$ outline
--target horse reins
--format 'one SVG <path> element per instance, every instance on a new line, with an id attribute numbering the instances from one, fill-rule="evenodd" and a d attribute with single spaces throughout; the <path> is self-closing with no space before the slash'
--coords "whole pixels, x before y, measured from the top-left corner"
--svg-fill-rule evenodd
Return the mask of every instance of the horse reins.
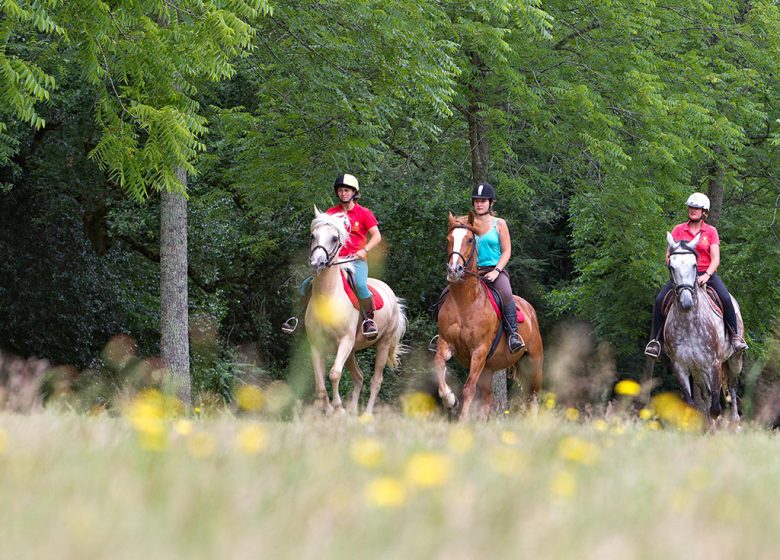
<path id="1" fill-rule="evenodd" d="M 675 281 L 675 294 L 679 296 L 680 293 L 684 290 L 690 290 L 693 298 L 696 298 L 696 285 L 688 284 L 677 284 Z M 685 247 L 685 250 L 676 250 L 670 253 L 670 256 L 675 255 L 687 255 L 692 254 L 696 257 L 698 262 L 698 255 L 695 250 L 681 244 L 681 247 Z M 674 283 L 674 277 L 672 274 L 672 280 Z M 667 267 L 671 270 L 671 266 Z"/>
<path id="2" fill-rule="evenodd" d="M 328 251 L 328 249 L 322 245 L 317 245 L 310 250 L 310 255 L 313 255 L 316 250 L 319 249 L 323 250 L 325 252 L 327 261 L 325 267 L 328 268 L 334 266 L 351 262 L 357 258 L 353 256 L 343 260 L 331 262 L 343 245 L 344 244 L 340 242 L 334 247 L 333 251 Z M 336 229 L 336 228 L 330 224 L 323 224 L 327 226 Z"/>

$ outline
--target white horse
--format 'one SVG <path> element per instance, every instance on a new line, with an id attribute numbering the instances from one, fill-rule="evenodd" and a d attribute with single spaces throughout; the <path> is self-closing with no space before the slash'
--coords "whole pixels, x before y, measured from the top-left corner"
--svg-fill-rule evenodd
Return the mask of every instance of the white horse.
<path id="1" fill-rule="evenodd" d="M 375 339 L 369 341 L 363 336 L 359 327 L 361 316 L 360 311 L 354 307 L 343 287 L 342 272 L 350 268 L 350 261 L 337 261 L 338 253 L 348 237 L 344 214 L 329 215 L 321 212 L 315 207 L 315 217 L 311 224 L 311 237 L 309 253 L 309 263 L 312 274 L 311 297 L 305 313 L 305 326 L 311 349 L 317 399 L 321 402 L 325 413 L 345 412 L 339 392 L 339 383 L 344 365 L 348 367 L 353 380 L 354 387 L 347 411 L 356 415 L 364 377 L 356 359 L 355 352 L 375 345 L 376 356 L 369 397 L 365 414 L 371 415 L 383 377 L 383 371 L 386 364 L 392 368 L 397 366 L 403 349 L 400 341 L 406 329 L 406 319 L 403 303 L 385 283 L 369 277 L 368 286 L 374 289 L 384 301 L 383 307 L 375 311 L 374 317 L 379 333 Z M 329 374 L 333 396 L 330 402 L 325 384 L 325 357 L 335 352 L 335 358 Z"/>
<path id="2" fill-rule="evenodd" d="M 716 313 L 710 304 L 705 289 L 697 283 L 697 256 L 695 248 L 701 238 L 699 233 L 689 242 L 676 242 L 668 232 L 667 239 L 670 250 L 669 267 L 675 290 L 675 297 L 664 326 L 664 346 L 687 402 L 697 407 L 706 418 L 717 418 L 721 411 L 720 396 L 722 387 L 728 390 L 731 402 L 731 421 L 738 422 L 737 390 L 738 380 L 743 364 L 743 352 L 735 353 L 732 345 L 725 332 L 723 318 Z M 739 334 L 745 332 L 739 306 L 736 299 L 732 297 L 737 319 Z"/>

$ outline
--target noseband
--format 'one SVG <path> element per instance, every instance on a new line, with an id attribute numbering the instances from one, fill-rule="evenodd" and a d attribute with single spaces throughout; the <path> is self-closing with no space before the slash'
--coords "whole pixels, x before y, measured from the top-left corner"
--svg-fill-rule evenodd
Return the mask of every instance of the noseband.
<path id="1" fill-rule="evenodd" d="M 310 257 L 314 254 L 317 249 L 321 249 L 325 253 L 326 257 L 326 268 L 344 262 L 349 262 L 350 258 L 348 261 L 332 262 L 336 255 L 343 245 L 343 244 L 340 240 L 335 246 L 331 252 L 324 246 L 319 244 L 313 247 L 310 251 Z M 322 224 L 329 227 L 333 227 L 332 225 L 328 224 Z M 340 236 L 336 236 L 340 239 Z M 338 230 L 336 230 L 338 235 Z"/>

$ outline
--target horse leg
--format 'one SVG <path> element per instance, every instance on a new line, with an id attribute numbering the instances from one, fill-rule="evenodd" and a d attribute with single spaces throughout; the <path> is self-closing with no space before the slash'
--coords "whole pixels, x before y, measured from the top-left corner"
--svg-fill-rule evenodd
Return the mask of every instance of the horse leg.
<path id="1" fill-rule="evenodd" d="M 479 418 L 485 420 L 490 418 L 492 411 L 494 397 L 493 390 L 493 372 L 483 371 L 477 383 L 477 392 L 480 405 Z"/>
<path id="2" fill-rule="evenodd" d="M 383 374 L 384 368 L 388 360 L 388 356 L 391 340 L 388 338 L 380 341 L 376 346 L 376 356 L 373 375 L 372 375 L 369 400 L 365 412 L 366 415 L 372 415 L 373 409 L 383 378 Z"/>
<path id="3" fill-rule="evenodd" d="M 323 409 L 323 413 L 329 414 L 333 411 L 329 401 L 327 391 L 325 384 L 325 361 L 323 353 L 315 345 L 311 345 L 311 351 L 312 363 L 314 371 L 315 389 L 317 399 L 321 402 Z"/>
<path id="4" fill-rule="evenodd" d="M 438 393 L 444 405 L 448 410 L 452 410 L 456 408 L 458 404 L 458 399 L 446 382 L 446 362 L 451 356 L 451 351 L 447 342 L 440 336 L 438 342 L 437 350 L 434 360 L 434 369 L 438 382 Z"/>
<path id="5" fill-rule="evenodd" d="M 333 393 L 331 403 L 334 409 L 339 412 L 344 412 L 342 401 L 339 392 L 339 384 L 343 369 L 347 359 L 352 352 L 354 347 L 354 335 L 344 337 L 340 340 L 335 358 L 329 374 Z"/>
<path id="6" fill-rule="evenodd" d="M 364 379 L 363 373 L 356 359 L 354 350 L 347 359 L 346 365 L 351 375 L 353 382 L 353 393 L 347 411 L 351 414 L 357 414 L 358 410 L 359 399 Z"/>
<path id="7" fill-rule="evenodd" d="M 715 419 L 719 417 L 722 411 L 720 399 L 722 383 L 722 366 L 720 362 L 716 362 L 711 369 L 710 376 L 710 384 L 711 402 L 709 411 L 712 418 Z"/>
<path id="8" fill-rule="evenodd" d="M 695 406 L 694 400 L 693 398 L 690 377 L 686 369 L 677 363 L 673 361 L 673 369 L 683 392 L 683 397 L 688 405 Z"/>
<path id="9" fill-rule="evenodd" d="M 731 356 L 725 363 L 726 373 L 726 381 L 731 403 L 731 420 L 737 424 L 740 420 L 738 408 L 738 397 L 737 392 L 739 375 L 742 369 L 742 352 Z"/>
<path id="10" fill-rule="evenodd" d="M 468 418 L 469 409 L 472 401 L 476 393 L 476 385 L 483 371 L 486 360 L 487 348 L 479 348 L 472 353 L 469 375 L 463 389 L 463 402 L 459 417 L 459 420 L 463 421 Z"/>

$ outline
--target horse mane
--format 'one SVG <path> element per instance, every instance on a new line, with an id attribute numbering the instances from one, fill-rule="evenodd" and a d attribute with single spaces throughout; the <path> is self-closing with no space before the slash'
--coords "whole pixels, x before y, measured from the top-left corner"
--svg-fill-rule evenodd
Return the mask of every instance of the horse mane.
<path id="1" fill-rule="evenodd" d="M 343 213 L 330 214 L 319 212 L 315 207 L 315 217 L 312 221 L 310 231 L 313 232 L 320 227 L 327 225 L 334 227 L 338 232 L 340 243 L 344 243 L 348 237 L 348 233 L 345 225 L 346 215 Z"/>

